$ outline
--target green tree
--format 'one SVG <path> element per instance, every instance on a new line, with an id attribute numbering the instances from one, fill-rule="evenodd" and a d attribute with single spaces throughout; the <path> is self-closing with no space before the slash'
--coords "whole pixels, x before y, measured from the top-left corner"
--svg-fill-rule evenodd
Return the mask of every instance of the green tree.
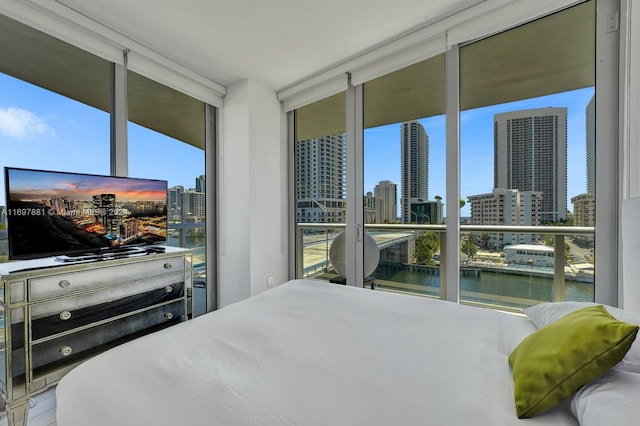
<path id="1" fill-rule="evenodd" d="M 488 250 L 489 246 L 490 237 L 488 233 L 484 233 L 481 235 L 482 247 Z"/>
<path id="2" fill-rule="evenodd" d="M 466 255 L 471 258 L 476 254 L 478 250 L 478 247 L 474 239 L 471 239 L 471 238 L 466 240 L 462 243 L 461 250 Z"/>
<path id="3" fill-rule="evenodd" d="M 439 250 L 439 238 L 436 232 L 427 232 L 416 237 L 415 248 L 415 259 L 417 264 L 429 265 L 433 265 L 436 263 L 433 259 L 434 254 Z"/>

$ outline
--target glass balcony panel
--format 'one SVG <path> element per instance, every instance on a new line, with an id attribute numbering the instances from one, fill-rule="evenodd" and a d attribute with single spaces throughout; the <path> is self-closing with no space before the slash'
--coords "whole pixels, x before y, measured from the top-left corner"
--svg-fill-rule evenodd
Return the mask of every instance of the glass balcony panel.
<path id="1" fill-rule="evenodd" d="M 544 243 L 526 245 L 522 244 L 506 245 L 501 249 L 495 249 L 490 242 L 504 238 L 504 234 L 531 234 L 531 227 L 502 227 L 504 230 L 472 225 L 463 227 L 461 238 L 460 300 L 464 303 L 489 305 L 503 309 L 518 310 L 541 302 L 562 301 L 594 301 L 594 270 L 592 261 L 593 251 L 574 242 L 593 237 L 593 228 L 559 227 L 540 227 L 539 239 Z M 585 234 L 578 234 L 582 230 Z"/>

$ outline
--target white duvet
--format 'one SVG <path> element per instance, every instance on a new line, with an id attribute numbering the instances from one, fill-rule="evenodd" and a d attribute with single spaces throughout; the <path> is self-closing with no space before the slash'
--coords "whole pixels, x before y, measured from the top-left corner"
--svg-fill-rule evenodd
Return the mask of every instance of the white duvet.
<path id="1" fill-rule="evenodd" d="M 233 305 L 122 345 L 83 363 L 62 379 L 57 388 L 57 426 L 140 426 L 287 425 L 291 426 L 366 425 L 490 425 L 578 425 L 564 405 L 533 419 L 519 420 L 515 413 L 512 382 L 507 355 L 535 327 L 528 318 L 431 299 L 362 289 L 308 280 L 295 280 Z"/>

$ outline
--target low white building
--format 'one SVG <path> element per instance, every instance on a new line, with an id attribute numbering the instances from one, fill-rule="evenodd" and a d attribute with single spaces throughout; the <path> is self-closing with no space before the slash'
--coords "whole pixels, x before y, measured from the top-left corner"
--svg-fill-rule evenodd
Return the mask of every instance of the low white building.
<path id="1" fill-rule="evenodd" d="M 541 224 L 540 219 L 543 196 L 542 191 L 520 191 L 516 189 L 494 188 L 491 193 L 481 194 L 468 196 L 471 214 L 471 225 L 537 226 Z M 538 234 L 516 233 L 489 233 L 488 248 L 499 248 L 507 244 L 529 244 L 537 242 L 539 238 Z M 482 238 L 482 234 L 476 233 L 478 238 Z"/>
<path id="2" fill-rule="evenodd" d="M 504 247 L 505 261 L 508 264 L 516 264 L 549 267 L 554 267 L 554 248 L 540 245 L 522 244 L 510 245 Z"/>

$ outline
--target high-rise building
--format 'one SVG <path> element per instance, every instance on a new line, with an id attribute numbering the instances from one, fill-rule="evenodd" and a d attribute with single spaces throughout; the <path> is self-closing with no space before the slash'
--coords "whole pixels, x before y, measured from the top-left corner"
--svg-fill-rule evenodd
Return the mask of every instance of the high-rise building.
<path id="1" fill-rule="evenodd" d="M 428 202 L 411 203 L 411 216 L 412 220 L 411 223 L 422 224 L 438 224 L 442 223 L 442 203 L 437 201 L 432 201 Z"/>
<path id="2" fill-rule="evenodd" d="M 168 214 L 170 218 L 179 219 L 181 218 L 184 198 L 184 188 L 181 184 L 168 189 Z"/>
<path id="3" fill-rule="evenodd" d="M 395 223 L 397 220 L 397 185 L 388 180 L 378 182 L 374 189 L 374 196 L 376 200 L 376 213 L 377 223 Z"/>
<path id="4" fill-rule="evenodd" d="M 417 121 L 408 121 L 401 124 L 401 211 L 402 223 L 411 223 L 411 204 L 425 202 L 428 200 L 428 184 L 429 138 L 422 124 Z"/>
<path id="5" fill-rule="evenodd" d="M 182 211 L 183 221 L 200 222 L 206 215 L 205 194 L 201 192 L 198 192 L 193 189 L 190 189 L 183 193 L 183 204 Z"/>
<path id="6" fill-rule="evenodd" d="M 522 226 L 535 226 L 540 225 L 540 213 L 543 201 L 543 192 L 525 191 L 520 191 L 513 189 L 495 188 L 491 193 L 468 196 L 470 207 L 472 225 L 499 225 Z M 501 248 L 506 244 L 516 244 L 531 243 L 537 241 L 538 236 L 530 234 L 514 234 L 490 233 L 488 242 L 489 248 Z"/>
<path id="7" fill-rule="evenodd" d="M 345 222 L 346 203 L 346 134 L 341 134 L 327 136 L 300 141 L 296 143 L 297 181 L 296 189 L 297 207 L 297 222 L 336 223 L 341 223 Z"/>
<path id="8" fill-rule="evenodd" d="M 571 198 L 571 201 L 573 205 L 573 222 L 574 226 L 585 227 L 595 227 L 595 196 L 592 192 L 587 194 L 581 194 Z M 590 235 L 577 235 L 573 237 L 574 242 L 582 244 L 589 247 L 593 247 L 594 239 L 593 233 Z"/>
<path id="9" fill-rule="evenodd" d="M 372 192 L 368 192 L 364 197 L 363 201 L 364 223 L 378 223 L 376 212 L 376 200 Z"/>
<path id="10" fill-rule="evenodd" d="M 571 198 L 571 201 L 573 205 L 574 226 L 587 227 L 595 227 L 595 198 L 594 194 L 581 194 Z"/>
<path id="11" fill-rule="evenodd" d="M 595 194 L 595 161 L 596 163 L 595 152 L 595 95 L 593 95 L 587 105 L 585 114 L 586 116 L 586 163 L 587 193 L 590 194 Z"/>
<path id="12" fill-rule="evenodd" d="M 540 220 L 544 223 L 566 219 L 567 207 L 567 109 L 563 107 L 556 108 L 550 107 L 509 112 L 494 115 L 494 188 L 516 189 L 522 192 L 530 191 L 543 193 Z"/>
<path id="13" fill-rule="evenodd" d="M 205 175 L 201 175 L 195 178 L 195 188 L 196 192 L 206 193 L 206 189 L 205 180 Z"/>

